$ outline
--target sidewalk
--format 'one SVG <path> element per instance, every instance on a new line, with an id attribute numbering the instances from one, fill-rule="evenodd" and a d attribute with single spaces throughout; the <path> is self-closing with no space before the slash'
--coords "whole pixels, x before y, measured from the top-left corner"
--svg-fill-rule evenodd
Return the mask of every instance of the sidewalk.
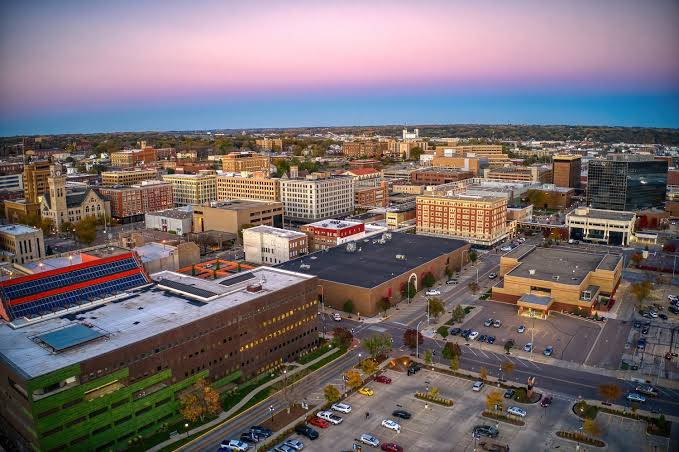
<path id="1" fill-rule="evenodd" d="M 259 392 L 283 380 L 286 375 L 280 375 L 280 376 L 258 387 L 247 395 L 239 402 L 226 412 L 221 412 L 217 418 L 182 434 L 158 444 L 147 451 L 150 452 L 158 451 L 174 443 L 198 433 L 205 432 L 209 429 L 217 427 L 229 420 L 230 417 L 239 410 Z M 288 372 L 287 379 L 300 372 L 304 369 L 338 352 L 340 349 L 334 346 L 330 351 L 303 365 L 299 365 Z"/>

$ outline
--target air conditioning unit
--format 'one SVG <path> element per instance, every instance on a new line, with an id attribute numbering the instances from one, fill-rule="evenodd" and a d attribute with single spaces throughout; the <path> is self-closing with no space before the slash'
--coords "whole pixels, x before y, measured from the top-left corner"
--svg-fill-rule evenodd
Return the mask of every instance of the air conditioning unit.
<path id="1" fill-rule="evenodd" d="M 529 275 L 535 275 L 535 271 L 537 270 L 533 269 L 529 269 Z"/>

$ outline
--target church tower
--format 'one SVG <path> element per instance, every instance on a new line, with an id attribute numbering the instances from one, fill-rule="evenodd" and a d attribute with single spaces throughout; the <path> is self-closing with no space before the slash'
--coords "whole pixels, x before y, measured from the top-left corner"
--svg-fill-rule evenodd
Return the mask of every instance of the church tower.
<path id="1" fill-rule="evenodd" d="M 50 215 L 54 221 L 54 225 L 58 231 L 61 231 L 61 226 L 63 223 L 68 221 L 68 212 L 66 196 L 66 177 L 62 173 L 62 167 L 58 164 L 53 164 L 50 168 L 50 177 L 48 178 L 48 182 L 50 198 Z"/>

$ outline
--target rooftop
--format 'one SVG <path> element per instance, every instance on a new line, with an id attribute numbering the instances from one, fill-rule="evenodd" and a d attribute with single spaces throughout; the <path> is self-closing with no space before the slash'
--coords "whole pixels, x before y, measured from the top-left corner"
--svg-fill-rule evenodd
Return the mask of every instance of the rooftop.
<path id="1" fill-rule="evenodd" d="M 200 206 L 203 207 L 207 207 L 219 209 L 230 210 L 252 209 L 253 208 L 257 209 L 269 207 L 282 204 L 278 201 L 264 201 L 245 199 L 231 199 L 233 200 L 217 201 L 213 201 Z"/>
<path id="2" fill-rule="evenodd" d="M 374 174 L 378 174 L 382 172 L 381 171 L 374 168 L 359 168 L 357 169 L 352 169 L 345 172 L 343 174 L 359 176 L 364 175 Z"/>
<path id="3" fill-rule="evenodd" d="M 93 260 L 92 258 L 105 258 L 122 254 L 129 253 L 128 249 L 112 246 L 99 246 L 91 249 L 85 249 L 69 254 L 64 254 L 39 260 L 35 260 L 21 265 L 21 267 L 33 274 L 70 266 Z"/>
<path id="4" fill-rule="evenodd" d="M 251 228 L 245 229 L 243 233 L 253 233 L 253 232 L 273 235 L 284 238 L 292 239 L 306 237 L 306 234 L 300 232 L 283 229 L 265 225 L 260 225 Z"/>
<path id="5" fill-rule="evenodd" d="M 168 209 L 154 212 L 150 212 L 146 213 L 147 217 L 149 215 L 155 216 L 164 217 L 175 219 L 188 219 L 192 218 L 193 213 L 192 209 L 190 210 L 183 208 Z"/>
<path id="6" fill-rule="evenodd" d="M 379 236 L 359 240 L 355 242 L 355 252 L 348 251 L 348 244 L 313 253 L 278 265 L 277 268 L 314 275 L 324 280 L 366 288 L 373 288 L 405 273 L 440 256 L 464 247 L 467 243 L 459 240 L 391 232 L 384 235 L 391 238 L 380 244 Z"/>
<path id="7" fill-rule="evenodd" d="M 598 209 L 584 207 L 582 208 L 578 208 L 567 214 L 567 217 L 575 216 L 576 217 L 585 217 L 589 218 L 609 220 L 626 221 L 626 222 L 633 221 L 635 217 L 635 213 L 633 212 Z"/>
<path id="8" fill-rule="evenodd" d="M 169 256 L 175 253 L 176 247 L 160 243 L 155 242 L 151 242 L 145 244 L 141 246 L 136 247 L 133 249 L 140 257 L 143 262 L 148 262 L 158 260 Z"/>
<path id="9" fill-rule="evenodd" d="M 328 219 L 329 220 L 323 220 L 312 223 L 306 224 L 304 227 L 322 228 L 327 229 L 339 230 L 359 225 L 364 223 L 355 221 Z"/>
<path id="10" fill-rule="evenodd" d="M 33 227 L 21 224 L 14 224 L 10 225 L 6 225 L 0 226 L 0 233 L 5 234 L 14 235 L 18 235 L 29 234 L 38 232 L 38 229 Z"/>
<path id="11" fill-rule="evenodd" d="M 561 284 L 572 285 L 580 285 L 589 273 L 598 269 L 613 270 L 622 259 L 621 255 L 588 253 L 564 249 L 530 247 L 524 248 L 523 246 L 517 248 L 506 256 L 519 259 L 519 265 L 510 271 L 507 275 L 517 277 L 557 282 Z"/>
<path id="12" fill-rule="evenodd" d="M 554 161 L 567 161 L 580 160 L 583 158 L 579 155 L 571 154 L 563 154 L 561 155 L 554 155 L 553 158 Z"/>
<path id="13" fill-rule="evenodd" d="M 0 358 L 8 362 L 26 378 L 33 378 L 112 351 L 231 308 L 309 278 L 309 276 L 268 267 L 260 267 L 250 272 L 245 272 L 233 277 L 208 281 L 171 272 L 162 272 L 152 275 L 154 280 L 167 282 L 171 286 L 173 281 L 179 285 L 164 287 L 159 285 L 128 293 L 126 297 L 77 313 L 54 318 L 15 329 L 6 324 L 0 324 Z M 247 285 L 265 280 L 260 292 L 247 292 Z M 194 287 L 214 294 L 207 302 L 200 290 L 193 292 Z M 68 333 L 55 333 L 69 327 Z M 55 346 L 63 350 L 59 353 Z"/>

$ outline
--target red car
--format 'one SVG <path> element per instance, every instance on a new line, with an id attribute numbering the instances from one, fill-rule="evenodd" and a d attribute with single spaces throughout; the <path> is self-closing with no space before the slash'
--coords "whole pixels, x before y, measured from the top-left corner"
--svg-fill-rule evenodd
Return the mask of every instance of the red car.
<path id="1" fill-rule="evenodd" d="M 540 403 L 541 406 L 545 408 L 551 405 L 553 399 L 551 395 L 543 397 Z"/>
<path id="2" fill-rule="evenodd" d="M 388 377 L 384 375 L 380 375 L 375 378 L 376 383 L 377 382 L 383 383 L 385 384 L 389 384 L 392 382 L 391 378 Z"/>
<path id="3" fill-rule="evenodd" d="M 322 419 L 317 417 L 313 417 L 307 422 L 310 424 L 320 428 L 328 428 L 330 424 L 326 421 Z"/>
<path id="4" fill-rule="evenodd" d="M 403 452 L 404 448 L 394 443 L 384 443 L 380 446 L 383 451 L 392 452 Z"/>

